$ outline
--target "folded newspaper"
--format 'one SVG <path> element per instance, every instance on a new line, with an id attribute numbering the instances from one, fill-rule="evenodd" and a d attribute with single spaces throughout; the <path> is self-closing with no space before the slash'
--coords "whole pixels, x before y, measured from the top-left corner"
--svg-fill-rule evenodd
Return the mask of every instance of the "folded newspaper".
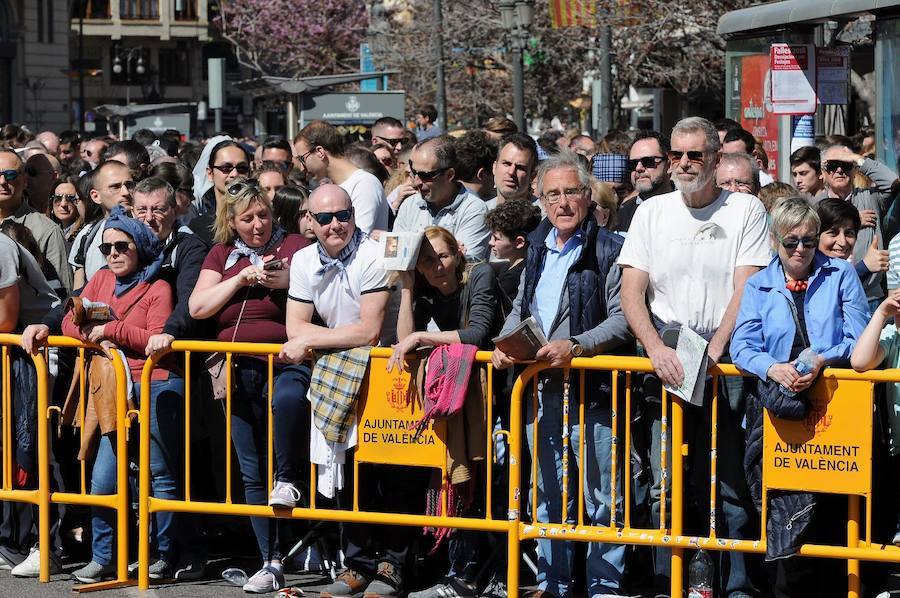
<path id="1" fill-rule="evenodd" d="M 81 326 L 90 322 L 104 322 L 111 321 L 116 319 L 116 315 L 110 306 L 104 303 L 97 301 L 92 301 L 77 296 L 67 299 L 66 306 L 66 310 L 71 311 L 74 325 Z"/>
<path id="2" fill-rule="evenodd" d="M 708 343 L 705 339 L 689 328 L 682 326 L 678 328 L 673 328 L 663 331 L 662 339 L 665 345 L 675 350 L 684 372 L 684 377 L 680 386 L 676 387 L 665 385 L 666 390 L 697 406 L 702 406 L 708 361 L 707 351 Z"/>
<path id="3" fill-rule="evenodd" d="M 509 357 L 519 360 L 532 360 L 540 348 L 548 343 L 547 339 L 534 317 L 532 316 L 522 322 L 507 334 L 493 339 L 494 345 Z"/>
<path id="4" fill-rule="evenodd" d="M 381 256 L 381 268 L 392 271 L 409 271 L 414 269 L 423 237 L 423 233 L 401 232 L 387 232 L 380 235 Z"/>

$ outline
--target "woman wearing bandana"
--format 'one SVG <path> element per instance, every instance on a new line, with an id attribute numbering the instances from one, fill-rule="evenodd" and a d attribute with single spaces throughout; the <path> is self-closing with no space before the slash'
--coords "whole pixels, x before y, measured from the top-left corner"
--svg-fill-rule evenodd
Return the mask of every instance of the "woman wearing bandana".
<path id="1" fill-rule="evenodd" d="M 99 249 L 106 259 L 107 267 L 100 270 L 83 289 L 80 298 L 110 305 L 113 317 L 111 321 L 75 323 L 73 310 L 66 313 L 62 326 L 64 335 L 100 344 L 110 350 L 121 350 L 125 355 L 134 387 L 134 398 L 139 399 L 141 373 L 145 363 L 144 350 L 150 336 L 160 333 L 173 308 L 173 297 L 170 284 L 158 278 L 162 263 L 161 244 L 147 226 L 128 217 L 117 206 L 107 221 Z M 151 446 L 152 492 L 155 497 L 176 499 L 179 495 L 178 463 L 182 452 L 177 445 L 180 435 L 184 389 L 184 379 L 164 360 L 153 370 L 151 396 Z M 115 511 L 103 508 L 92 508 L 92 560 L 84 567 L 73 572 L 75 578 L 84 583 L 93 583 L 114 577 L 116 570 L 113 552 Z M 115 431 L 101 435 L 92 472 L 91 494 L 99 495 L 116 493 L 116 476 Z M 156 513 L 155 517 L 157 560 L 150 565 L 155 577 L 169 576 L 176 537 L 175 515 L 171 513 Z"/>
<path id="2" fill-rule="evenodd" d="M 274 222 L 272 205 L 255 179 L 237 179 L 225 189 L 224 201 L 218 202 L 214 230 L 215 245 L 208 254 L 189 302 L 191 316 L 197 319 L 214 318 L 218 340 L 227 342 L 284 343 L 287 339 L 285 324 L 290 261 L 295 252 L 309 244 L 309 240 L 298 234 L 287 234 Z M 301 478 L 299 464 L 308 462 L 310 413 L 308 400 L 297 392 L 297 387 L 309 387 L 310 368 L 307 364 L 275 364 L 272 402 L 274 429 L 274 487 L 270 494 L 267 487 L 268 362 L 265 358 L 242 356 L 234 359 L 231 411 L 231 435 L 238 457 L 247 503 L 292 508 L 302 496 L 293 483 Z M 244 589 L 251 592 L 273 591 L 273 582 L 283 585 L 282 558 L 275 519 L 254 517 L 251 521 L 263 559 L 263 566 L 248 582 Z"/>

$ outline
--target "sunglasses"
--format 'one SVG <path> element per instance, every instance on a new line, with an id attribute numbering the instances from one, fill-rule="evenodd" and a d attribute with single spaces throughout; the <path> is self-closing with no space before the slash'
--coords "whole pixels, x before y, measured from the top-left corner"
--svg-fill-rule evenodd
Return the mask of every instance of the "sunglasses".
<path id="1" fill-rule="evenodd" d="M 6 170 L 0 171 L 0 176 L 3 176 L 7 182 L 13 182 L 18 178 L 20 174 L 17 170 L 10 169 Z"/>
<path id="2" fill-rule="evenodd" d="M 683 156 L 687 155 L 689 162 L 699 164 L 704 162 L 705 151 L 700 151 L 696 150 L 686 151 L 670 150 L 668 153 L 668 158 L 673 162 L 680 162 Z"/>
<path id="3" fill-rule="evenodd" d="M 54 204 L 59 204 L 64 201 L 70 203 L 76 203 L 78 200 L 78 196 L 74 194 L 69 194 L 61 195 L 55 194 L 50 196 L 50 198 Z"/>
<path id="4" fill-rule="evenodd" d="M 823 169 L 827 172 L 831 174 L 835 173 L 839 168 L 845 173 L 849 173 L 855 166 L 852 162 L 836 160 L 829 160 L 824 164 Z"/>
<path id="5" fill-rule="evenodd" d="M 628 160 L 628 165 L 629 171 L 634 171 L 640 163 L 645 169 L 656 168 L 665 158 L 662 156 L 647 156 L 640 158 Z"/>
<path id="6" fill-rule="evenodd" d="M 377 136 L 375 136 L 375 139 L 379 140 L 392 147 L 393 147 L 403 142 L 403 138 L 397 138 L 395 139 Z"/>
<path id="7" fill-rule="evenodd" d="M 113 243 L 104 242 L 99 245 L 99 249 L 102 255 L 109 256 L 114 248 L 118 254 L 125 254 L 130 248 L 132 243 L 125 241 L 117 241 Z"/>
<path id="8" fill-rule="evenodd" d="M 806 237 L 800 238 L 792 237 L 781 239 L 779 239 L 780 244 L 787 250 L 795 250 L 800 244 L 805 248 L 810 249 L 817 248 L 819 240 L 817 236 L 815 237 Z"/>
<path id="9" fill-rule="evenodd" d="M 306 168 L 306 163 L 305 161 L 307 157 L 308 157 L 315 152 L 315 147 L 307 152 L 301 155 L 298 155 L 297 157 L 300 163 Z"/>
<path id="10" fill-rule="evenodd" d="M 241 175 L 245 175 L 249 173 L 251 169 L 249 164 L 245 163 L 241 163 L 236 165 L 229 163 L 224 164 L 211 166 L 212 168 L 219 171 L 223 174 L 228 175 L 235 170 Z"/>
<path id="11" fill-rule="evenodd" d="M 426 182 L 435 180 L 435 179 L 450 168 L 447 167 L 438 169 L 430 171 L 417 171 L 412 167 L 412 163 L 410 161 L 409 169 L 410 173 L 413 178 L 418 177 L 421 181 Z"/>
<path id="12" fill-rule="evenodd" d="M 245 190 L 253 188 L 259 191 L 259 184 L 257 179 L 249 179 L 237 182 L 229 186 L 226 190 L 229 195 L 236 196 L 244 192 Z"/>
<path id="13" fill-rule="evenodd" d="M 340 211 L 332 212 L 309 213 L 320 226 L 326 226 L 330 224 L 335 217 L 339 222 L 344 223 L 348 222 L 351 218 L 353 214 L 353 210 L 352 207 Z"/>

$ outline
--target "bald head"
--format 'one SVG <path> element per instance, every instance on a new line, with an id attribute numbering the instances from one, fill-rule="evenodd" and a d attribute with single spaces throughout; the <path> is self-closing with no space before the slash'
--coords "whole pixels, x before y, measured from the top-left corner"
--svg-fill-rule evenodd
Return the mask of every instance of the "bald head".
<path id="1" fill-rule="evenodd" d="M 43 131 L 37 135 L 36 140 L 42 143 L 49 153 L 55 156 L 58 154 L 60 141 L 58 136 L 53 131 Z"/>
<path id="2" fill-rule="evenodd" d="M 326 211 L 338 211 L 351 207 L 351 199 L 348 193 L 340 186 L 333 184 L 328 184 L 317 187 L 311 194 L 308 201 L 309 210 L 315 213 Z"/>

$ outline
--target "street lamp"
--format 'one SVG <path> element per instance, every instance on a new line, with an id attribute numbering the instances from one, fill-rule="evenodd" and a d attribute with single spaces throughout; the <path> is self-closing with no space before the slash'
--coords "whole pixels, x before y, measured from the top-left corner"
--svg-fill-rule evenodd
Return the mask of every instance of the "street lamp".
<path id="1" fill-rule="evenodd" d="M 121 51 L 115 56 L 112 69 L 115 74 L 119 75 L 125 72 L 126 78 L 126 105 L 130 105 L 130 86 L 132 82 L 132 73 L 141 76 L 145 74 L 146 70 L 143 59 L 143 48 L 138 46 Z"/>
<path id="2" fill-rule="evenodd" d="M 534 0 L 500 0 L 500 8 L 502 23 L 510 37 L 512 51 L 513 107 L 513 117 L 519 131 L 526 132 L 526 127 L 524 113 L 524 87 L 523 54 L 528 38 L 528 29 L 532 23 L 534 15 Z"/>

